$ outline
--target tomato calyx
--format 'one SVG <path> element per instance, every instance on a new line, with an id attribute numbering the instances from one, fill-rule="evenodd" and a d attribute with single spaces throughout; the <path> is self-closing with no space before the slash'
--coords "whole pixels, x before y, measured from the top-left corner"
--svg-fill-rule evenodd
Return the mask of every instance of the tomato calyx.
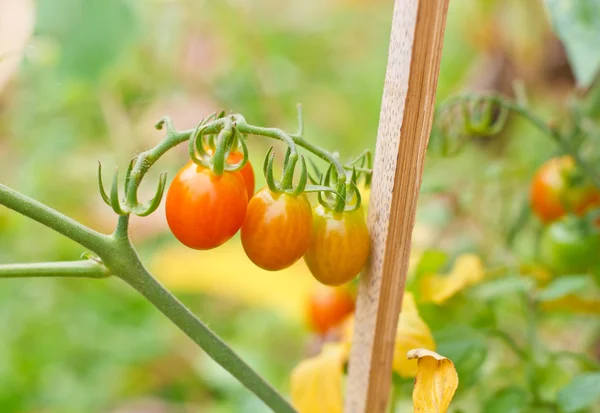
<path id="1" fill-rule="evenodd" d="M 354 211 L 359 209 L 361 205 L 361 195 L 356 183 L 358 180 L 359 175 L 355 166 L 353 166 L 348 182 L 346 182 L 346 176 L 339 176 L 336 169 L 331 164 L 326 173 L 321 178 L 321 187 L 329 189 L 329 191 L 322 190 L 318 191 L 318 202 L 325 208 L 338 213 Z"/>
<path id="2" fill-rule="evenodd" d="M 469 135 L 480 136 L 493 136 L 499 133 L 506 123 L 509 114 L 509 110 L 505 106 L 497 104 L 488 100 L 484 97 L 462 102 L 461 107 L 464 123 L 465 132 Z"/>
<path id="3" fill-rule="evenodd" d="M 246 140 L 235 124 L 235 117 L 225 117 L 222 111 L 217 119 L 222 119 L 221 123 L 207 123 L 208 119 L 206 120 L 202 119 L 197 125 L 189 139 L 188 152 L 190 158 L 196 165 L 205 167 L 210 169 L 215 176 L 221 176 L 225 171 L 230 172 L 240 171 L 248 163 L 248 150 Z M 238 151 L 240 148 L 242 156 L 239 161 L 231 164 L 226 161 L 230 153 Z M 215 133 L 217 136 L 215 143 L 214 137 Z"/>
<path id="4" fill-rule="evenodd" d="M 279 183 L 274 176 L 274 162 L 275 154 L 272 146 L 267 153 L 263 165 L 263 171 L 266 179 L 267 185 L 271 191 L 276 194 L 284 192 L 296 196 L 306 191 L 308 180 L 308 173 L 306 163 L 304 156 L 300 156 L 296 153 L 292 153 L 290 147 L 286 152 L 283 168 L 283 176 Z M 298 160 L 300 160 L 300 175 L 298 184 L 294 186 L 293 181 L 295 170 Z"/>

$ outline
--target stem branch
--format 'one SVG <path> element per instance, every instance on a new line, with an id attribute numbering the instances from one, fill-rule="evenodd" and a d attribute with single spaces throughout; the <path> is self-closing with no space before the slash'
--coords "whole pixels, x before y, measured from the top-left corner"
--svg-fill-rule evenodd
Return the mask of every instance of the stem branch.
<path id="1" fill-rule="evenodd" d="M 48 227 L 80 244 L 86 248 L 98 253 L 105 247 L 110 240 L 109 236 L 97 232 L 64 215 L 45 205 L 18 192 L 4 185 L 0 184 L 0 205 L 3 205 Z"/>
<path id="2" fill-rule="evenodd" d="M 92 260 L 82 260 L 78 261 L 57 262 L 39 263 L 17 264 L 4 264 L 0 265 L 0 279 L 5 278 L 44 277 L 65 277 L 88 278 L 105 278 L 110 275 L 108 269 L 99 262 Z"/>
<path id="3" fill-rule="evenodd" d="M 131 264 L 116 273 L 139 292 L 176 325 L 197 344 L 214 360 L 224 368 L 275 412 L 280 413 L 296 413 L 295 409 L 267 382 L 247 364 L 225 343 L 162 285 L 145 269 L 136 257 L 126 261 L 130 263 L 134 260 L 139 264 L 133 268 Z M 135 254 L 132 248 L 131 253 Z"/>

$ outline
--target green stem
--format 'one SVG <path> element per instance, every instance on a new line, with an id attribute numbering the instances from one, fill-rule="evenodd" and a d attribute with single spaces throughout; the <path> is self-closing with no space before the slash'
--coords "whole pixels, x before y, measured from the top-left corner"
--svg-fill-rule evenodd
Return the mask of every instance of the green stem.
<path id="1" fill-rule="evenodd" d="M 513 102 L 499 95 L 489 95 L 485 97 L 489 102 L 493 102 L 510 110 L 527 120 L 545 135 L 552 139 L 555 144 L 560 148 L 562 152 L 571 156 L 582 171 L 587 174 L 596 186 L 600 189 L 600 177 L 592 167 L 580 155 L 576 147 L 573 146 L 545 121 L 526 107 L 521 104 Z M 474 98 L 475 95 L 467 94 L 454 97 L 443 103 L 438 109 L 440 113 L 448 109 L 461 102 L 468 101 Z"/>
<path id="2" fill-rule="evenodd" d="M 127 204 L 132 207 L 138 204 L 137 191 L 144 176 L 153 164 L 170 149 L 190 139 L 195 130 L 176 131 L 169 119 L 162 119 L 161 124 L 166 124 L 167 135 L 163 141 L 153 148 L 138 155 L 131 173 L 127 191 Z M 321 159 L 333 164 L 341 181 L 345 181 L 347 175 L 346 171 L 350 171 L 354 167 L 341 164 L 337 156 L 323 149 L 304 140 L 302 136 L 288 134 L 280 129 L 259 127 L 247 124 L 242 116 L 234 115 L 236 127 L 241 133 L 268 137 L 286 142 L 293 153 L 296 153 L 296 145 L 302 147 Z M 204 134 L 211 134 L 218 133 L 226 123 L 228 119 L 222 118 L 203 126 Z M 370 168 L 356 168 L 357 172 L 372 173 Z"/>
<path id="3" fill-rule="evenodd" d="M 110 268 L 119 276 L 139 292 L 204 350 L 209 356 L 224 368 L 275 412 L 280 413 L 296 413 L 296 409 L 246 363 L 212 331 L 148 272 L 139 260 L 133 247 L 124 243 L 120 243 L 119 249 L 127 258 L 108 263 Z"/>
<path id="4" fill-rule="evenodd" d="M 539 387 L 537 377 L 537 360 L 539 349 L 539 345 L 537 331 L 537 323 L 538 311 L 536 302 L 524 293 L 522 297 L 525 311 L 526 325 L 527 349 L 526 353 L 528 362 L 527 369 L 527 377 L 530 389 L 534 402 L 539 402 L 540 400 Z"/>
<path id="5" fill-rule="evenodd" d="M 83 246 L 97 253 L 105 248 L 107 244 L 110 240 L 109 236 L 99 233 L 60 213 L 45 205 L 22 194 L 4 185 L 0 184 L 0 204 L 5 206 L 44 225 L 69 238 Z"/>
<path id="6" fill-rule="evenodd" d="M 107 278 L 110 274 L 107 268 L 99 262 L 92 260 L 81 260 L 79 261 L 18 264 L 6 264 L 0 265 L 0 278 L 48 277 L 65 277 L 88 278 Z"/>
<path id="7" fill-rule="evenodd" d="M 497 329 L 490 329 L 487 333 L 501 340 L 519 357 L 524 360 L 528 358 L 527 352 L 522 349 L 514 340 L 509 334 L 501 330 Z"/>
<path id="8" fill-rule="evenodd" d="M 340 163 L 338 158 L 331 153 L 319 147 L 308 142 L 298 135 L 289 135 L 277 128 L 264 128 L 250 125 L 243 123 L 238 123 L 237 126 L 241 132 L 250 134 L 263 136 L 285 141 L 288 143 L 288 138 L 295 144 L 306 149 L 318 157 L 333 164 L 338 172 L 339 176 L 344 177 L 346 175 L 344 166 Z"/>

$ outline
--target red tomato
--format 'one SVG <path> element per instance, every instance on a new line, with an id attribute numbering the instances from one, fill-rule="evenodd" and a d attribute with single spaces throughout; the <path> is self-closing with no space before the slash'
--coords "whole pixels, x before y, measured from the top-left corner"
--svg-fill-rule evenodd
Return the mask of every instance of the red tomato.
<path id="1" fill-rule="evenodd" d="M 339 325 L 354 311 L 355 305 L 354 298 L 346 288 L 336 288 L 321 286 L 310 295 L 307 305 L 307 320 L 309 325 L 312 330 L 321 334 L 325 334 L 331 329 Z"/>
<path id="2" fill-rule="evenodd" d="M 313 226 L 310 244 L 304 258 L 313 276 L 323 284 L 333 286 L 343 284 L 353 279 L 363 268 L 368 258 L 370 245 L 369 235 L 362 207 L 355 211 L 338 213 L 319 205 L 313 211 Z"/>
<path id="3" fill-rule="evenodd" d="M 269 188 L 262 188 L 250 201 L 241 232 L 242 245 L 248 257 L 258 266 L 266 270 L 277 271 L 288 267 L 300 259 L 306 251 L 310 240 L 312 221 L 311 205 L 304 193 L 296 196 L 285 193 L 274 194 Z"/>
<path id="4" fill-rule="evenodd" d="M 183 168 L 179 172 L 169 187 L 166 200 L 166 215 L 168 224 L 172 232 L 179 241 L 190 248 L 203 250 L 214 248 L 226 242 L 240 229 L 245 216 L 248 202 L 247 189 L 245 181 L 239 171 L 233 172 L 225 172 L 220 176 L 215 176 L 209 168 L 202 167 L 190 162 Z"/>
<path id="5" fill-rule="evenodd" d="M 576 173 L 576 166 L 572 157 L 566 156 L 550 159 L 535 173 L 530 190 L 531 206 L 535 214 L 545 223 L 553 222 L 562 217 L 569 211 L 581 215 L 592 206 L 600 206 L 600 191 L 584 178 L 581 183 L 569 183 L 569 175 Z"/>

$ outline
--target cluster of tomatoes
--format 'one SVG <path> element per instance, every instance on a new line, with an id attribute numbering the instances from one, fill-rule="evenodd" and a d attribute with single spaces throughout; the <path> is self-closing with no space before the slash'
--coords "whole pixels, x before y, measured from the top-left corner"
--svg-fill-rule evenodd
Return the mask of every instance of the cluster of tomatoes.
<path id="1" fill-rule="evenodd" d="M 267 186 L 254 194 L 255 181 L 254 172 L 249 162 L 237 171 L 225 171 L 218 176 L 208 167 L 190 162 L 179 171 L 169 188 L 166 200 L 166 218 L 171 231 L 180 242 L 193 249 L 204 250 L 215 248 L 223 244 L 241 230 L 241 240 L 245 252 L 252 262 L 261 268 L 272 271 L 285 269 L 304 257 L 308 267 L 316 279 L 326 285 L 341 285 L 353 279 L 364 266 L 369 254 L 369 236 L 362 207 L 352 211 L 338 212 L 322 205 L 312 208 L 307 196 L 304 192 L 297 194 L 284 191 L 275 191 Z M 228 155 L 227 163 L 233 164 L 244 158 L 242 153 L 234 151 Z"/>
<path id="2" fill-rule="evenodd" d="M 563 156 L 548 160 L 537 172 L 532 180 L 530 195 L 532 210 L 545 225 L 539 244 L 539 260 L 556 274 L 578 274 L 600 270 L 600 230 L 596 213 L 600 207 L 600 191 L 577 167 L 572 157 Z"/>

